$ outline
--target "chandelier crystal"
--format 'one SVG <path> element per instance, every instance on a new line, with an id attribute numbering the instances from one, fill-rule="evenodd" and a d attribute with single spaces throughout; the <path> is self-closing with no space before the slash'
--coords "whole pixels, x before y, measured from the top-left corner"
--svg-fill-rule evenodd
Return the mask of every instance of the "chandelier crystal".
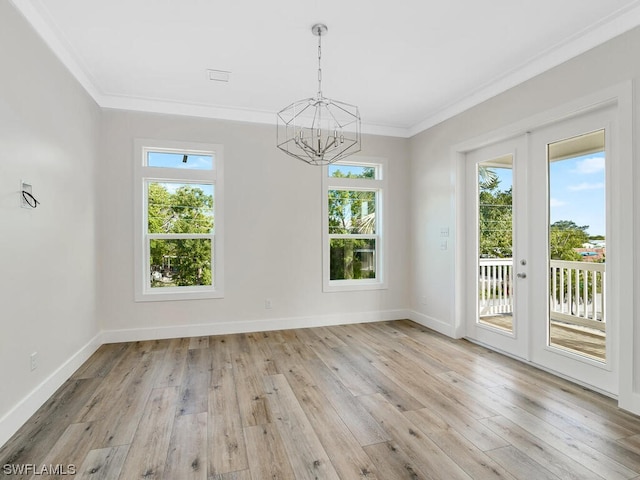
<path id="1" fill-rule="evenodd" d="M 312 33 L 318 37 L 318 91 L 316 96 L 294 102 L 280 111 L 277 116 L 277 147 L 289 155 L 312 165 L 325 165 L 333 163 L 361 150 L 361 122 L 358 107 L 350 104 L 324 97 L 322 92 L 321 39 L 328 31 L 325 24 L 317 24 L 312 27 Z"/>

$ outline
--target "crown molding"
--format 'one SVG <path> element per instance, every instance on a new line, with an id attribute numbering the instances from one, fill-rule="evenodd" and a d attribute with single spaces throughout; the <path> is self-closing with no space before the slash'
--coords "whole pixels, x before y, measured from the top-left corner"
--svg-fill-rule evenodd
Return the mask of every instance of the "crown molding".
<path id="1" fill-rule="evenodd" d="M 194 104 L 179 102 L 175 102 L 159 99 L 136 97 L 127 97 L 119 95 L 100 95 L 98 103 L 102 108 L 154 113 L 189 116 L 213 119 L 275 125 L 277 112 L 259 111 L 246 109 L 232 108 L 212 105 Z M 409 138 L 409 128 L 362 123 L 361 130 L 364 134 Z"/>
<path id="2" fill-rule="evenodd" d="M 362 132 L 366 134 L 409 138 L 475 106 L 619 35 L 640 25 L 640 0 L 636 0 L 633 4 L 610 15 L 566 40 L 542 52 L 508 72 L 493 79 L 469 94 L 451 103 L 436 111 L 423 120 L 410 127 L 362 123 Z M 51 26 L 29 0 L 10 0 L 59 59 L 100 107 L 104 108 L 189 116 L 273 125 L 276 112 L 270 112 L 208 105 L 174 102 L 165 100 L 107 94 L 101 91 L 78 59 L 72 52 L 71 48 Z"/>
<path id="3" fill-rule="evenodd" d="M 563 42 L 541 52 L 531 59 L 510 71 L 486 83 L 475 91 L 444 107 L 420 122 L 409 128 L 409 137 L 413 136 L 463 112 L 528 80 L 563 63 L 640 25 L 640 0 L 630 6 L 602 19 L 597 24 L 577 33 Z"/>

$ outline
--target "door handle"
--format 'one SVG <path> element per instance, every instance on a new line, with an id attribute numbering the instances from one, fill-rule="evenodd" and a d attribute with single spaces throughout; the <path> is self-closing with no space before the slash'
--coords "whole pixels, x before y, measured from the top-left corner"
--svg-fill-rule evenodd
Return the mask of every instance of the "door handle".
<path id="1" fill-rule="evenodd" d="M 526 278 L 526 273 L 519 273 L 518 272 L 517 277 L 522 279 Z"/>

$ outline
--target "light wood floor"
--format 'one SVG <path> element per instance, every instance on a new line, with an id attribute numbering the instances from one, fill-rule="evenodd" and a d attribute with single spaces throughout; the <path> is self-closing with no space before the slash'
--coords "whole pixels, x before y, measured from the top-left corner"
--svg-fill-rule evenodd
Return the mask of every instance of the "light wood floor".
<path id="1" fill-rule="evenodd" d="M 449 339 L 408 321 L 105 345 L 89 359 L 0 451 L 0 477 L 6 464 L 74 464 L 81 479 L 217 479 L 221 480 L 296 479 L 556 479 L 640 479 L 640 418 L 617 409 L 615 401 L 470 343 Z"/>

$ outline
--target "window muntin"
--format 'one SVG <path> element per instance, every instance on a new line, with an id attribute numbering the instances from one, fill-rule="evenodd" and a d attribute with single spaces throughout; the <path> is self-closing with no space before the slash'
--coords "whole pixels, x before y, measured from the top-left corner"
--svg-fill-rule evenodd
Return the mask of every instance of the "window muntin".
<path id="1" fill-rule="evenodd" d="M 136 140 L 136 148 L 140 161 L 136 167 L 136 198 L 142 199 L 136 208 L 136 222 L 140 225 L 136 232 L 136 301 L 222 297 L 223 263 L 223 242 L 220 234 L 222 226 L 222 147 L 218 145 L 191 144 L 148 140 Z"/>
<path id="2" fill-rule="evenodd" d="M 324 236 L 324 248 L 323 287 L 325 291 L 352 290 L 386 288 L 383 278 L 383 244 L 382 229 L 384 181 L 382 175 L 382 164 L 362 162 L 338 162 L 326 167 L 323 183 L 324 191 Z"/>

